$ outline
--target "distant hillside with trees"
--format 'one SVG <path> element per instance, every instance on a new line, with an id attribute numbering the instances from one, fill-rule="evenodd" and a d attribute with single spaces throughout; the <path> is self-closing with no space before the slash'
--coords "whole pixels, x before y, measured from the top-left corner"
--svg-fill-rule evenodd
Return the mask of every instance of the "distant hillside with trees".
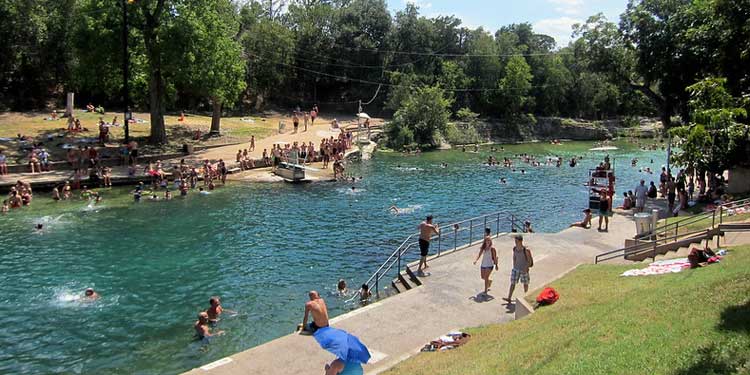
<path id="1" fill-rule="evenodd" d="M 466 27 L 456 16 L 424 17 L 412 3 L 392 15 L 384 0 L 307 0 L 239 2 L 228 0 L 27 0 L 0 2 L 0 110 L 25 111 L 63 104 L 65 92 L 76 92 L 79 104 L 90 101 L 111 109 L 123 107 L 123 5 L 128 17 L 129 94 L 134 107 L 151 112 L 151 143 L 165 143 L 164 112 L 186 110 L 213 111 L 218 119 L 223 111 L 257 111 L 271 105 L 307 109 L 317 102 L 322 110 L 356 112 L 360 99 L 368 112 L 393 114 L 395 127 L 388 131 L 405 142 L 433 142 L 437 132 L 452 132 L 447 119 L 477 115 L 523 120 L 528 116 L 561 116 L 595 120 L 623 116 L 659 116 L 667 129 L 675 122 L 689 123 L 691 116 L 690 86 L 708 77 L 723 77 L 727 94 L 738 99 L 750 93 L 750 0 L 630 0 L 618 23 L 597 14 L 572 29 L 573 42 L 559 47 L 552 37 L 535 32 L 529 23 L 507 25 L 494 32 Z M 746 115 L 733 120 L 746 123 Z"/>

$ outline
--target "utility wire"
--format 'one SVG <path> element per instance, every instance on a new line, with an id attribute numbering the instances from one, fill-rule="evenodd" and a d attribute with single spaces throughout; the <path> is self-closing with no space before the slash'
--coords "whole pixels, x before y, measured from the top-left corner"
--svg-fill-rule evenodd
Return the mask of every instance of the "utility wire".
<path id="1" fill-rule="evenodd" d="M 318 71 L 280 62 L 275 63 L 280 65 L 317 75 L 349 81 L 365 84 L 386 86 L 387 87 L 396 87 L 416 89 L 422 88 L 427 86 L 413 85 L 405 85 L 374 81 L 363 79 L 337 75 Z M 481 92 L 494 91 L 517 90 L 521 90 L 526 88 L 469 88 L 447 89 L 441 88 L 442 91 L 451 92 Z M 560 85 L 531 85 L 528 89 L 537 88 L 542 88 L 558 86 Z M 257 59 L 264 60 L 262 57 L 249 53 L 247 54 Z"/>

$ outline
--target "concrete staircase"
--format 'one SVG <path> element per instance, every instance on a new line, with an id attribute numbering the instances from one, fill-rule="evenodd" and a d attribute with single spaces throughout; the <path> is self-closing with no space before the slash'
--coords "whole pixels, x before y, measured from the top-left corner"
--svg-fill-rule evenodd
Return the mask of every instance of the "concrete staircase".
<path id="1" fill-rule="evenodd" d="M 414 265 L 407 265 L 404 271 L 401 271 L 396 278 L 392 281 L 391 285 L 396 292 L 401 293 L 414 288 L 421 286 L 422 282 L 416 274 L 411 268 Z"/>
<path id="2" fill-rule="evenodd" d="M 654 248 L 653 243 L 645 243 L 640 247 L 631 250 L 624 256 L 626 260 L 635 261 L 644 261 L 648 259 L 660 260 L 678 257 L 686 257 L 693 246 L 700 246 L 703 240 L 710 241 L 717 237 L 721 238 L 728 232 L 741 232 L 750 231 L 750 222 L 737 222 L 735 223 L 725 223 L 698 233 L 687 235 L 674 241 L 658 245 Z"/>

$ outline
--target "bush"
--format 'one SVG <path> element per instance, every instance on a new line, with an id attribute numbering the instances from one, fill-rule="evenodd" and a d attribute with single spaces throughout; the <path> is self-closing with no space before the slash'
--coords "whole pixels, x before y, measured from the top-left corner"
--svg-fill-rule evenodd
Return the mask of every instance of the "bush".
<path id="1" fill-rule="evenodd" d="M 463 144 L 472 144 L 481 142 L 481 137 L 474 124 L 468 123 L 449 123 L 446 127 L 445 134 L 445 138 L 447 142 L 454 145 Z"/>

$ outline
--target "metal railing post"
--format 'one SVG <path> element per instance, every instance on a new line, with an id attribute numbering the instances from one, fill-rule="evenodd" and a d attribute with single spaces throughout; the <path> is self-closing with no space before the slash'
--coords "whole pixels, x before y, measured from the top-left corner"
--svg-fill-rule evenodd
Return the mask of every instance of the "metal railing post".
<path id="1" fill-rule="evenodd" d="M 470 232 L 469 245 L 471 245 L 473 237 L 473 219 L 471 219 L 470 222 Z"/>
<path id="2" fill-rule="evenodd" d="M 437 253 L 438 257 L 440 256 L 441 252 L 441 247 L 442 231 L 438 233 L 438 251 Z"/>
<path id="3" fill-rule="evenodd" d="M 515 216 L 511 214 L 511 218 L 510 216 L 511 221 L 511 225 L 510 232 L 513 232 L 513 230 L 515 227 Z"/>
<path id="4" fill-rule="evenodd" d="M 402 249 L 399 248 L 397 251 L 398 251 L 397 261 L 398 263 L 397 270 L 400 274 L 401 270 L 401 259 Z"/>
<path id="5" fill-rule="evenodd" d="M 721 225 L 723 222 L 723 206 L 719 206 L 719 224 Z"/>
<path id="6" fill-rule="evenodd" d="M 484 226 L 482 234 L 483 232 L 484 234 L 484 228 L 488 228 L 487 223 L 487 216 L 485 216 L 484 219 Z"/>
<path id="7" fill-rule="evenodd" d="M 712 217 L 712 229 L 715 225 L 715 222 L 716 210 L 713 210 Z"/>
<path id="8" fill-rule="evenodd" d="M 457 248 L 457 233 L 459 229 L 458 224 L 454 224 L 454 252 Z"/>
<path id="9" fill-rule="evenodd" d="M 676 222 L 675 225 L 675 236 L 674 241 L 676 242 L 677 240 L 679 224 L 679 222 Z"/>
<path id="10" fill-rule="evenodd" d="M 500 230 L 500 213 L 498 213 L 497 216 L 496 233 L 496 237 L 499 236 Z"/>
<path id="11" fill-rule="evenodd" d="M 379 272 L 376 272 L 375 282 L 376 290 L 376 294 L 378 297 L 379 299 Z"/>
<path id="12" fill-rule="evenodd" d="M 656 253 L 657 244 L 655 240 L 653 243 L 653 251 L 652 260 L 655 261 Z"/>

